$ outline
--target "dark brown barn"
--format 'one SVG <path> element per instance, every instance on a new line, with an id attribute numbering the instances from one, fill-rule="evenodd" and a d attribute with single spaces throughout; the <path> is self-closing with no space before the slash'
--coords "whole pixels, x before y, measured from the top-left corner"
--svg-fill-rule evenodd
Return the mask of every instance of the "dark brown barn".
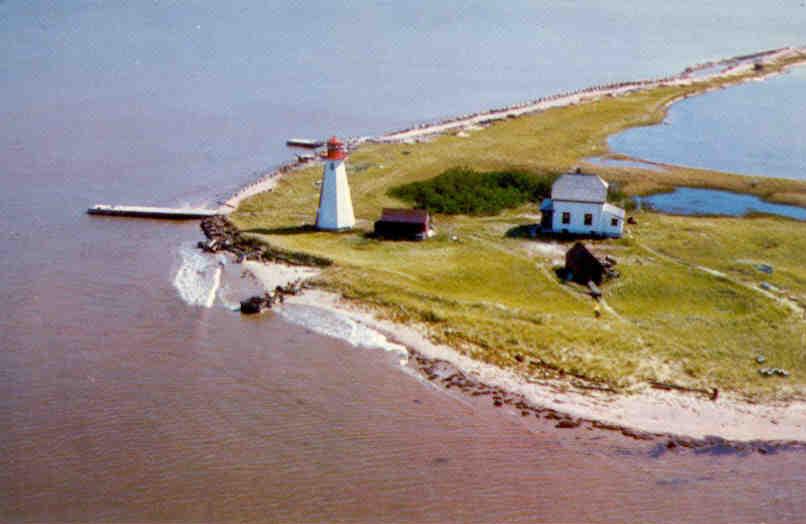
<path id="1" fill-rule="evenodd" d="M 566 254 L 565 261 L 566 278 L 586 286 L 588 282 L 593 281 L 596 285 L 601 285 L 605 272 L 605 268 L 602 262 L 595 256 L 581 243 L 577 242 Z"/>
<path id="2" fill-rule="evenodd" d="M 408 209 L 384 208 L 382 214 L 381 219 L 375 222 L 374 229 L 375 235 L 380 238 L 414 240 L 423 240 L 427 238 L 430 230 L 430 217 L 428 211 L 421 209 Z"/>

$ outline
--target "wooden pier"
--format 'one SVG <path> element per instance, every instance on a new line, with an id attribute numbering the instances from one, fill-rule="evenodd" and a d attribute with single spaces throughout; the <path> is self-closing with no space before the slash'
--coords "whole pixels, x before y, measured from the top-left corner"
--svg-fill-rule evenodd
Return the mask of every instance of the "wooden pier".
<path id="1" fill-rule="evenodd" d="M 315 149 L 323 146 L 324 142 L 320 140 L 309 139 L 303 138 L 291 138 L 286 141 L 286 145 L 290 147 L 298 147 L 311 149 Z"/>
<path id="2" fill-rule="evenodd" d="M 217 215 L 222 213 L 218 210 L 199 208 L 172 208 L 158 207 L 136 206 L 119 206 L 99 204 L 88 209 L 87 214 L 97 215 L 167 219 L 177 220 L 184 219 L 198 219 Z"/>

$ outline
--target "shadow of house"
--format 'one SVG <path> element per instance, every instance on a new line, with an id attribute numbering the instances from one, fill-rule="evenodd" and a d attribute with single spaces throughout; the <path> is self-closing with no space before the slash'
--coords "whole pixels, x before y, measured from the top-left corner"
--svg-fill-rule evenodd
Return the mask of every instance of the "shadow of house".
<path id="1" fill-rule="evenodd" d="M 504 235 L 508 238 L 527 238 L 534 239 L 538 237 L 539 233 L 537 225 L 533 224 L 526 224 L 524 225 L 515 226 L 509 229 Z"/>
<path id="2" fill-rule="evenodd" d="M 557 233 L 543 230 L 540 223 L 534 224 L 526 224 L 512 227 L 505 232 L 505 237 L 510 238 L 516 238 L 555 242 L 565 244 L 569 244 L 583 240 L 600 240 L 605 238 L 599 235 L 562 233 Z"/>

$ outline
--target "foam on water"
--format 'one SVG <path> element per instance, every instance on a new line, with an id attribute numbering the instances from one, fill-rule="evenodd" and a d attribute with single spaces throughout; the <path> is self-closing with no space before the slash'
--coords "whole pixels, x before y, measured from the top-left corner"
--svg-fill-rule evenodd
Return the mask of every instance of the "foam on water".
<path id="1" fill-rule="evenodd" d="M 354 346 L 383 350 L 397 353 L 401 355 L 401 365 L 405 365 L 408 361 L 408 352 L 404 346 L 391 341 L 382 333 L 348 317 L 329 310 L 300 304 L 288 304 L 278 310 L 287 320 L 320 334 L 344 340 Z"/>
<path id="2" fill-rule="evenodd" d="M 211 308 L 215 301 L 216 294 L 221 282 L 222 266 L 224 259 L 219 256 L 204 255 L 189 244 L 182 244 L 178 251 L 180 259 L 180 266 L 173 279 L 173 284 L 182 300 L 189 305 Z"/>
<path id="3" fill-rule="evenodd" d="M 218 266 L 215 271 L 213 279 L 213 284 L 210 289 L 210 291 L 207 298 L 206 307 L 212 307 L 215 300 L 216 295 L 216 291 L 220 286 L 222 270 L 220 266 Z"/>

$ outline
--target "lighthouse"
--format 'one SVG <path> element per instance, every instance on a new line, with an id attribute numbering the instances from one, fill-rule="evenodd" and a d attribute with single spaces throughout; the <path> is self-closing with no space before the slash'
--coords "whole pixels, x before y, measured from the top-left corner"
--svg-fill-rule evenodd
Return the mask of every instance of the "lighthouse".
<path id="1" fill-rule="evenodd" d="M 345 163 L 346 156 L 344 144 L 334 136 L 327 143 L 327 153 L 324 158 L 324 168 L 318 209 L 316 221 L 316 228 L 323 230 L 343 230 L 352 228 L 355 223 L 350 191 L 347 179 Z"/>

